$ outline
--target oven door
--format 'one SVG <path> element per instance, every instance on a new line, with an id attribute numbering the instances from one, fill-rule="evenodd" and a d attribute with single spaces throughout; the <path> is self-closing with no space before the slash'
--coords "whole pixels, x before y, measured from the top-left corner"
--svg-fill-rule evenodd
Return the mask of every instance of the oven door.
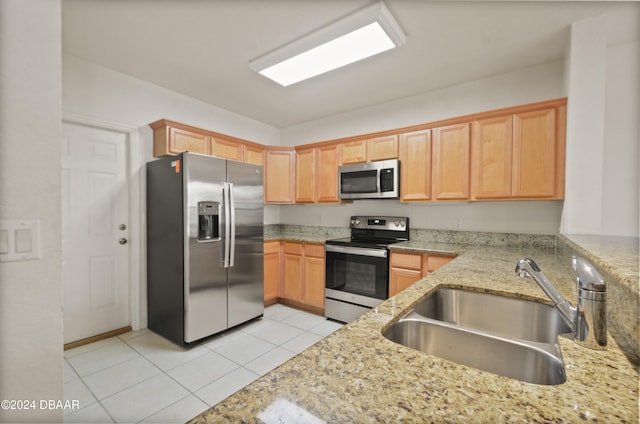
<path id="1" fill-rule="evenodd" d="M 386 248 L 369 248 L 335 245 L 325 245 L 326 271 L 326 297 L 353 302 L 356 298 L 363 302 L 354 302 L 363 304 L 372 303 L 366 299 L 378 299 L 383 300 L 388 298 L 388 277 L 389 269 L 388 252 Z M 369 306 L 374 306 L 380 302 L 378 301 Z"/>

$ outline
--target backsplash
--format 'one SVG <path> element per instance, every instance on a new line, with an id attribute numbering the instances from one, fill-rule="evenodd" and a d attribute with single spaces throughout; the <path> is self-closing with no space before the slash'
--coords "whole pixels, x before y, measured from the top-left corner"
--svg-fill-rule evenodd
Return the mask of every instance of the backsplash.
<path id="1" fill-rule="evenodd" d="M 544 235 L 486 232 L 419 229 L 410 229 L 410 240 L 417 241 L 460 244 L 461 245 L 482 245 L 498 247 L 532 247 L 550 249 L 555 249 L 556 235 Z M 350 228 L 342 227 L 318 226 L 280 224 L 265 225 L 265 238 L 272 238 L 280 234 L 315 236 L 326 239 L 350 237 Z"/>
<path id="2" fill-rule="evenodd" d="M 556 235 L 517 234 L 513 233 L 479 232 L 470 231 L 438 230 L 410 229 L 410 240 L 418 241 L 461 244 L 466 245 L 483 245 L 495 247 L 532 247 L 548 249 L 555 249 Z"/>

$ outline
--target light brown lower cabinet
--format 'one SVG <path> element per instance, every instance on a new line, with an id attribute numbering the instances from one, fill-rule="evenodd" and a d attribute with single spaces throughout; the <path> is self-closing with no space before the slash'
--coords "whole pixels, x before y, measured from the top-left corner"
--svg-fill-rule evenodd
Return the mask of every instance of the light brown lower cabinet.
<path id="1" fill-rule="evenodd" d="M 264 304 L 267 306 L 277 303 L 280 278 L 280 241 L 266 241 L 264 244 Z"/>
<path id="2" fill-rule="evenodd" d="M 389 297 L 393 296 L 427 275 L 431 272 L 433 272 L 453 259 L 455 257 L 439 255 L 428 253 L 405 253 L 391 252 L 390 263 L 389 288 Z"/>
<path id="3" fill-rule="evenodd" d="M 324 313 L 325 266 L 324 249 L 324 244 L 291 242 L 287 241 L 281 243 L 282 264 L 281 275 L 277 299 L 282 303 L 320 314 Z"/>

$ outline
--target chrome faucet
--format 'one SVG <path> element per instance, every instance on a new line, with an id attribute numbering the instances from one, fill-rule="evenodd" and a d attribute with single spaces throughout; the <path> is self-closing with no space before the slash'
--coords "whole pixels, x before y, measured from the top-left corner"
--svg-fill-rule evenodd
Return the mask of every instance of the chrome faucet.
<path id="1" fill-rule="evenodd" d="M 516 266 L 515 271 L 520 277 L 526 278 L 530 277 L 536 282 L 552 301 L 563 319 L 573 330 L 575 341 L 579 344 L 592 349 L 602 350 L 606 348 L 607 340 L 606 311 L 606 285 L 598 271 L 589 262 L 581 257 L 572 256 L 572 268 L 575 275 L 578 288 L 577 304 L 574 308 L 557 290 L 532 259 L 526 258 L 520 260 Z"/>

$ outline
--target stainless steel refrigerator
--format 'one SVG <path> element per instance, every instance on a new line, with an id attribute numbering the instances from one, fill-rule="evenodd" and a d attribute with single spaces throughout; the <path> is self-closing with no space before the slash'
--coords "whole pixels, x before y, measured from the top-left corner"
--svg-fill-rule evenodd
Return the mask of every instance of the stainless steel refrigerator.
<path id="1" fill-rule="evenodd" d="M 263 167 L 254 165 L 192 153 L 184 153 L 178 156 L 163 158 L 147 163 L 147 284 L 148 328 L 177 344 L 186 345 L 258 317 L 264 313 L 263 254 Z"/>

